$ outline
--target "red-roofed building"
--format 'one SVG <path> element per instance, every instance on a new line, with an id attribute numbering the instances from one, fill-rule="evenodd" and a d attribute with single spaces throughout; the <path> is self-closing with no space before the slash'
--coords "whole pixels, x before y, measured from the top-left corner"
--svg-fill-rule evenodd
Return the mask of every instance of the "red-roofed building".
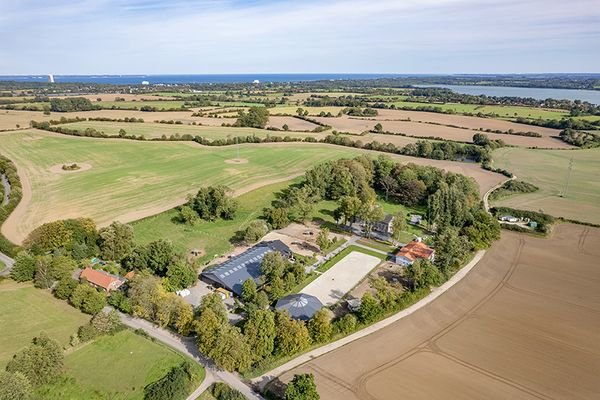
<path id="1" fill-rule="evenodd" d="M 124 284 L 124 281 L 119 277 L 100 270 L 95 270 L 91 268 L 87 267 L 82 271 L 80 275 L 80 279 L 85 280 L 91 284 L 106 291 L 116 290 L 122 285 Z"/>
<path id="2" fill-rule="evenodd" d="M 402 265 L 411 265 L 418 259 L 426 259 L 434 262 L 435 255 L 435 251 L 431 248 L 425 244 L 419 241 L 412 241 L 398 251 L 394 254 L 395 262 Z"/>

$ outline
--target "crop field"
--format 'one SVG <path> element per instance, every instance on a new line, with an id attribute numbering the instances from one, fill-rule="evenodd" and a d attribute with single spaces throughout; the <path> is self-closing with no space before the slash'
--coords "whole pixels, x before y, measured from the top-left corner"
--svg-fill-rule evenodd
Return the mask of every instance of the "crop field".
<path id="1" fill-rule="evenodd" d="M 106 93 L 100 93 L 96 94 L 88 94 L 73 96 L 56 96 L 60 98 L 64 98 L 81 97 L 89 99 L 93 103 L 100 103 L 96 100 L 101 99 L 101 102 L 115 102 L 115 99 L 118 98 L 125 99 L 126 102 L 130 102 L 135 101 L 139 102 L 144 101 L 169 100 L 173 100 L 170 96 L 160 95 L 151 93 L 145 94 L 128 94 Z"/>
<path id="2" fill-rule="evenodd" d="M 49 292 L 37 289 L 28 284 L 20 284 L 7 280 L 0 282 L 0 368 L 3 369 L 5 365 L 16 352 L 30 344 L 31 339 L 44 331 L 51 337 L 57 340 L 63 345 L 68 344 L 70 335 L 89 320 L 89 316 L 84 314 L 70 306 L 66 302 L 55 299 Z"/>
<path id="3" fill-rule="evenodd" d="M 216 126 L 198 126 L 178 124 L 132 123 L 124 123 L 97 121 L 83 121 L 81 122 L 72 123 L 61 125 L 67 128 L 82 131 L 88 128 L 92 128 L 110 135 L 117 135 L 121 129 L 125 130 L 127 134 L 139 136 L 141 135 L 147 138 L 159 138 L 163 135 L 168 136 L 189 134 L 193 136 L 199 136 L 211 139 L 227 139 L 228 137 L 245 136 L 256 136 L 262 138 L 269 136 L 289 136 L 298 137 L 315 136 L 315 134 L 302 134 L 290 132 L 280 132 L 251 128 L 226 127 Z M 224 119 L 218 119 L 219 122 Z"/>
<path id="4" fill-rule="evenodd" d="M 5 130 L 13 130 L 17 128 L 18 124 L 20 128 L 24 128 L 29 127 L 30 120 L 35 120 L 41 122 L 50 120 L 54 117 L 45 115 L 41 112 L 26 111 L 14 110 L 0 110 L 0 131 Z"/>
<path id="5" fill-rule="evenodd" d="M 568 112 L 564 110 L 560 110 L 539 108 L 516 106 L 484 105 L 469 104 L 447 103 L 443 104 L 411 102 L 401 101 L 392 103 L 398 107 L 408 107 L 415 108 L 423 106 L 429 106 L 438 107 L 444 110 L 451 110 L 457 113 L 469 113 L 496 114 L 502 118 L 512 118 L 521 117 L 537 119 L 537 118 L 548 119 L 560 119 L 563 117 L 568 116 Z"/>
<path id="6" fill-rule="evenodd" d="M 308 111 L 310 116 L 317 116 L 319 113 L 324 112 L 326 113 L 329 112 L 333 115 L 337 115 L 337 114 L 346 107 L 337 107 L 333 106 L 329 107 L 307 107 L 302 105 L 298 106 L 279 105 L 274 108 L 269 109 L 270 114 L 275 115 L 279 114 L 288 115 L 297 115 L 298 108 L 303 108 L 303 110 Z"/>
<path id="7" fill-rule="evenodd" d="M 163 109 L 167 110 L 172 109 L 178 109 L 184 107 L 185 101 L 175 100 L 154 100 L 152 101 L 109 101 L 93 102 L 93 104 L 98 105 L 104 108 L 111 109 L 109 108 L 130 109 L 138 109 L 144 106 L 149 106 L 157 108 L 158 110 Z"/>
<path id="8" fill-rule="evenodd" d="M 408 121 L 380 121 L 358 118 L 351 118 L 347 116 L 329 118 L 325 117 L 315 117 L 316 120 L 329 125 L 341 132 L 347 132 L 357 134 L 372 130 L 377 123 L 381 124 L 384 131 L 399 133 L 425 138 L 430 137 L 435 137 L 450 140 L 464 142 L 472 142 L 473 135 L 478 132 L 470 129 L 466 129 Z M 549 137 L 533 137 L 503 134 L 489 133 L 485 134 L 491 139 L 499 139 L 510 145 L 526 147 L 553 148 L 567 148 L 572 147 L 561 140 Z"/>
<path id="9" fill-rule="evenodd" d="M 506 131 L 512 130 L 515 132 L 535 132 L 545 136 L 559 136 L 560 130 L 524 124 L 515 123 L 510 121 L 497 119 L 445 114 L 428 112 L 397 110 L 392 110 L 380 109 L 376 117 L 371 118 L 377 120 L 404 120 L 409 119 L 415 122 L 428 122 L 438 124 L 460 127 L 475 130 L 486 129 Z"/>
<path id="10" fill-rule="evenodd" d="M 290 130 L 295 131 L 311 131 L 319 126 L 315 124 L 298 118 L 286 116 L 270 116 L 268 126 L 275 127 L 281 129 L 287 124 Z"/>
<path id="11" fill-rule="evenodd" d="M 140 336 L 129 330 L 124 330 L 112 336 L 105 336 L 65 356 L 65 374 L 69 377 L 55 383 L 43 386 L 38 391 L 42 398 L 49 400 L 84 398 L 94 400 L 99 399 L 140 400 L 144 399 L 143 388 L 147 385 L 156 381 L 166 375 L 170 369 L 182 363 L 186 358 L 165 346 Z M 194 362 L 195 383 L 199 383 L 203 378 L 204 372 L 200 366 Z"/>
<path id="12" fill-rule="evenodd" d="M 536 211 L 541 210 L 555 216 L 600 224 L 600 183 L 597 178 L 600 170 L 600 148 L 593 149 L 570 151 L 533 150 L 509 148 L 495 150 L 492 156 L 494 160 L 494 166 L 506 169 L 513 173 L 520 179 L 538 186 L 540 190 L 534 193 L 514 195 L 500 200 L 493 204 Z M 571 158 L 573 162 L 567 188 L 567 177 Z M 564 197 L 559 196 L 567 189 Z"/>
<path id="13" fill-rule="evenodd" d="M 306 363 L 282 375 L 280 380 L 287 382 L 297 373 L 313 373 L 322 400 L 341 400 L 376 399 L 380 400 L 461 398 L 466 399 L 548 399 L 552 398 L 593 399 L 600 391 L 600 383 L 596 373 L 600 368 L 600 342 L 596 339 L 600 327 L 600 298 L 598 288 L 600 272 L 597 261 L 600 256 L 600 229 L 564 224 L 555 227 L 551 238 L 543 239 L 506 231 L 471 272 L 433 302 L 374 334 L 362 338 Z"/>

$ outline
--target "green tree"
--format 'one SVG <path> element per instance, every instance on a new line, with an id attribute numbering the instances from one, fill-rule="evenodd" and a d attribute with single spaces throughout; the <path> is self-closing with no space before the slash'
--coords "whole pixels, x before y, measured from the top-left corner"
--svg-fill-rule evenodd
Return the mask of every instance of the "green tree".
<path id="1" fill-rule="evenodd" d="M 78 281 L 75 280 L 69 277 L 60 280 L 58 284 L 54 289 L 54 296 L 62 300 L 67 300 L 72 294 L 75 289 L 78 285 Z"/>
<path id="2" fill-rule="evenodd" d="M 10 362 L 6 365 L 6 371 L 12 373 L 20 372 L 26 377 L 33 386 L 38 386 L 47 383 L 59 375 L 62 371 L 64 363 L 64 356 L 60 345 L 55 341 L 49 338 L 43 331 L 39 336 L 34 338 L 31 345 L 17 353 Z"/>
<path id="3" fill-rule="evenodd" d="M 72 273 L 77 269 L 77 263 L 70 257 L 60 255 L 52 258 L 50 266 L 50 274 L 54 280 L 60 280 L 65 279 L 71 277 Z"/>
<path id="4" fill-rule="evenodd" d="M 273 207 L 264 209 L 264 216 L 266 220 L 272 228 L 277 229 L 281 229 L 290 224 L 289 217 L 289 212 L 288 208 L 280 207 Z"/>
<path id="5" fill-rule="evenodd" d="M 275 314 L 275 324 L 277 332 L 275 340 L 275 353 L 280 356 L 286 356 L 294 354 L 307 348 L 310 344 L 310 335 L 305 324 L 301 321 L 291 319 L 287 311 L 277 311 Z"/>
<path id="6" fill-rule="evenodd" d="M 335 213 L 340 216 L 346 226 L 350 222 L 355 222 L 356 218 L 359 214 L 362 206 L 362 201 L 358 197 L 350 196 L 345 196 L 340 199 L 338 208 L 336 209 Z"/>
<path id="7" fill-rule="evenodd" d="M 176 291 L 191 286 L 196 281 L 197 277 L 196 271 L 189 263 L 182 259 L 178 259 L 168 267 L 166 275 L 167 284 L 165 285 L 167 290 L 172 291 Z"/>
<path id="8" fill-rule="evenodd" d="M 238 113 L 238 119 L 234 125 L 242 127 L 251 127 L 255 128 L 264 129 L 268 123 L 269 117 L 269 110 L 265 107 L 254 106 L 249 108 L 247 112 L 240 110 Z"/>
<path id="9" fill-rule="evenodd" d="M 359 308 L 358 316 L 361 322 L 365 323 L 369 323 L 373 322 L 380 317 L 383 311 L 381 305 L 377 299 L 376 299 L 369 291 L 362 296 L 360 310 Z"/>
<path id="10" fill-rule="evenodd" d="M 90 322 L 93 327 L 100 332 L 106 334 L 111 334 L 119 330 L 122 326 L 121 321 L 119 315 L 116 311 L 111 311 L 109 312 L 100 312 L 95 315 Z"/>
<path id="11" fill-rule="evenodd" d="M 179 210 L 179 219 L 181 222 L 192 226 L 196 224 L 199 218 L 198 214 L 188 205 L 186 205 L 188 204 L 181 206 Z"/>
<path id="12" fill-rule="evenodd" d="M 12 373 L 3 371 L 0 374 L 0 400 L 30 400 L 32 397 L 32 387 L 27 377 L 23 373 L 19 372 Z"/>
<path id="13" fill-rule="evenodd" d="M 200 316 L 195 323 L 196 339 L 199 351 L 207 355 L 216 344 L 218 331 L 225 322 L 221 321 L 213 311 L 212 309 L 208 309 L 200 314 Z"/>
<path id="14" fill-rule="evenodd" d="M 436 250 L 434 263 L 443 274 L 447 277 L 451 276 L 454 271 L 462 264 L 468 254 L 470 245 L 469 245 L 467 237 L 459 235 L 458 229 L 452 228 L 448 228 L 438 233 L 434 240 L 434 246 Z"/>
<path id="15" fill-rule="evenodd" d="M 284 296 L 285 292 L 285 286 L 284 282 L 282 278 L 278 276 L 276 276 L 276 277 L 272 279 L 269 286 L 269 290 L 270 298 L 273 300 L 277 300 Z"/>
<path id="16" fill-rule="evenodd" d="M 257 294 L 257 286 L 254 280 L 250 278 L 249 278 L 243 283 L 242 288 L 242 296 L 241 296 L 244 303 L 252 303 L 255 301 Z"/>
<path id="17" fill-rule="evenodd" d="M 226 308 L 221 297 L 218 293 L 213 292 L 203 297 L 200 305 L 198 311 L 200 315 L 210 308 L 213 312 L 220 322 L 224 323 L 228 320 Z"/>
<path id="18" fill-rule="evenodd" d="M 267 308 L 269 304 L 269 300 L 268 295 L 264 290 L 262 290 L 257 293 L 256 298 L 254 302 L 256 306 L 257 309 L 262 310 Z"/>
<path id="19" fill-rule="evenodd" d="M 367 237 L 370 236 L 373 226 L 375 222 L 380 221 L 384 218 L 384 213 L 382 207 L 374 201 L 368 202 L 363 204 L 360 210 L 359 215 L 365 226 L 365 230 Z"/>
<path id="20" fill-rule="evenodd" d="M 115 221 L 107 227 L 100 230 L 99 235 L 99 244 L 101 255 L 104 259 L 110 260 L 121 261 L 131 250 L 134 246 L 134 239 L 133 228 L 129 225 Z"/>
<path id="21" fill-rule="evenodd" d="M 322 227 L 317 237 L 316 242 L 322 252 L 331 247 L 332 243 L 332 242 L 329 238 L 329 231 L 326 227 Z"/>
<path id="22" fill-rule="evenodd" d="M 34 276 L 36 269 L 36 257 L 30 253 L 26 251 L 20 251 L 15 258 L 15 262 L 12 271 L 11 269 L 10 277 L 14 280 L 18 282 L 23 282 L 32 280 Z"/>
<path id="23" fill-rule="evenodd" d="M 268 233 L 268 227 L 263 220 L 255 220 L 249 223 L 249 224 L 243 231 L 241 239 L 247 244 L 255 243 Z"/>
<path id="24" fill-rule="evenodd" d="M 191 389 L 192 381 L 193 377 L 192 372 L 192 366 L 189 361 L 184 361 L 182 364 L 174 367 L 161 379 L 148 385 L 144 389 L 144 400 L 160 400 L 183 399 L 187 396 Z"/>
<path id="25" fill-rule="evenodd" d="M 151 242 L 147 245 L 148 257 L 148 268 L 158 275 L 164 276 L 175 255 L 173 244 L 170 240 L 159 239 Z"/>
<path id="26" fill-rule="evenodd" d="M 333 322 L 334 331 L 342 334 L 346 335 L 352 332 L 356 329 L 357 322 L 357 318 L 352 314 L 350 313 L 345 315 L 339 319 Z"/>
<path id="27" fill-rule="evenodd" d="M 264 276 L 267 281 L 271 281 L 277 277 L 281 278 L 283 275 L 286 268 L 286 261 L 283 257 L 282 254 L 276 251 L 274 251 L 266 254 L 261 262 L 261 272 Z"/>
<path id="28" fill-rule="evenodd" d="M 269 310 L 257 310 L 250 313 L 245 323 L 243 331 L 245 336 L 254 356 L 254 360 L 259 360 L 269 356 L 273 353 L 276 333 L 275 320 L 274 313 Z"/>
<path id="29" fill-rule="evenodd" d="M 284 131 L 289 131 L 289 126 L 286 124 L 284 124 L 282 128 Z"/>
<path id="30" fill-rule="evenodd" d="M 381 123 L 377 123 L 374 127 L 373 130 L 377 133 L 379 133 L 383 132 L 383 125 L 382 127 Z"/>
<path id="31" fill-rule="evenodd" d="M 293 379 L 289 383 L 285 391 L 285 400 L 318 400 L 320 399 L 314 379 L 313 374 L 300 374 L 294 375 Z"/>
<path id="32" fill-rule="evenodd" d="M 394 218 L 392 222 L 392 236 L 395 240 L 399 241 L 403 231 L 406 229 L 406 218 L 404 214 L 400 211 L 394 215 Z"/>
<path id="33" fill-rule="evenodd" d="M 46 289 L 50 288 L 54 284 L 54 280 L 51 269 L 52 257 L 48 255 L 43 256 L 38 256 L 36 260 L 36 271 L 34 277 L 34 286 L 38 288 Z"/>
<path id="34" fill-rule="evenodd" d="M 70 301 L 72 305 L 84 312 L 93 315 L 101 311 L 106 305 L 106 296 L 104 293 L 100 292 L 93 287 L 87 284 L 79 284 L 73 291 L 70 297 Z"/>
<path id="35" fill-rule="evenodd" d="M 313 343 L 322 343 L 327 341 L 331 338 L 333 331 L 331 321 L 331 312 L 325 308 L 322 308 L 312 317 L 308 324 L 308 329 L 310 333 Z"/>
<path id="36" fill-rule="evenodd" d="M 407 273 L 406 277 L 411 280 L 414 289 L 417 289 L 426 287 L 439 285 L 443 280 L 443 276 L 433 263 L 428 260 L 421 259 L 417 260 L 411 265 L 406 268 Z"/>
<path id="37" fill-rule="evenodd" d="M 217 337 L 214 345 L 208 353 L 209 357 L 213 359 L 218 366 L 229 371 L 235 371 L 233 370 L 243 371 L 247 370 L 252 364 L 252 351 L 245 338 L 241 333 L 239 328 L 233 326 L 228 323 L 223 323 L 217 333 Z"/>

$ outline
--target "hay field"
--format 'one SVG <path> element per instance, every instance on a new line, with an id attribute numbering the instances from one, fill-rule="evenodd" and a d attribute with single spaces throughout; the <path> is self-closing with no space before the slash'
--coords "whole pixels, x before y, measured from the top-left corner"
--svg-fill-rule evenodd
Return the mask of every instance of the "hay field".
<path id="1" fill-rule="evenodd" d="M 35 130 L 0 133 L 3 154 L 12 159 L 18 167 L 24 189 L 23 200 L 2 226 L 2 232 L 11 240 L 19 242 L 33 229 L 43 223 L 57 219 L 84 216 L 93 217 L 100 225 L 109 223 L 113 220 L 132 221 L 168 210 L 182 203 L 187 195 L 203 185 L 220 184 L 229 185 L 238 195 L 265 185 L 297 176 L 314 164 L 341 157 L 350 157 L 362 153 L 379 154 L 362 150 L 332 145 L 300 143 L 254 144 L 222 147 L 204 147 L 190 142 L 145 142 L 117 139 L 81 138 Z M 474 177 L 483 193 L 503 179 L 501 175 L 482 170 L 477 164 L 442 161 L 400 156 L 393 156 L 395 160 L 433 166 Z M 90 170 L 59 174 L 52 172 L 51 167 L 74 162 L 91 164 Z M 225 161 L 238 158 L 248 159 L 248 163 L 232 164 Z"/>
<path id="2" fill-rule="evenodd" d="M 379 121 L 343 116 L 330 118 L 324 117 L 315 117 L 316 120 L 329 125 L 341 132 L 346 132 L 358 134 L 367 131 L 372 130 L 377 123 L 380 123 L 385 131 L 393 132 L 422 137 L 438 137 L 447 140 L 451 140 L 465 142 L 472 142 L 472 136 L 478 132 L 468 129 L 464 129 L 416 122 L 400 121 Z M 559 139 L 555 139 L 550 137 L 531 137 L 505 134 L 485 133 L 491 139 L 499 139 L 510 145 L 525 147 L 554 148 L 570 148 L 571 146 Z"/>
<path id="3" fill-rule="evenodd" d="M 53 116 L 45 115 L 41 112 L 28 111 L 14 110 L 0 110 L 0 131 L 7 130 L 12 130 L 17 129 L 17 124 L 22 128 L 30 127 L 29 126 L 31 120 L 35 120 L 40 122 L 45 121 L 53 120 Z"/>
<path id="4" fill-rule="evenodd" d="M 250 128 L 211 126 L 201 126 L 169 124 L 146 123 L 124 123 L 97 121 L 83 121 L 79 122 L 60 125 L 66 128 L 82 131 L 88 128 L 92 128 L 110 135 L 117 135 L 121 129 L 125 130 L 128 134 L 132 134 L 138 136 L 142 135 L 147 138 L 159 138 L 163 135 L 169 136 L 178 134 L 180 135 L 189 134 L 193 136 L 200 136 L 212 139 L 227 139 L 228 137 L 245 136 L 255 136 L 263 138 L 267 136 L 282 136 L 303 137 L 310 136 L 317 137 L 317 134 L 307 134 L 288 132 L 281 132 Z"/>
<path id="5" fill-rule="evenodd" d="M 0 368 L 3 369 L 6 364 L 16 352 L 30 344 L 31 339 L 44 331 L 63 345 L 67 345 L 71 334 L 91 318 L 64 302 L 55 298 L 47 291 L 34 288 L 31 284 L 21 284 L 8 280 L 0 282 Z"/>
<path id="6" fill-rule="evenodd" d="M 534 150 L 511 148 L 504 148 L 493 151 L 494 166 L 512 171 L 520 179 L 538 186 L 540 190 L 534 193 L 514 195 L 495 202 L 493 204 L 537 211 L 541 209 L 545 212 L 555 216 L 600 224 L 600 181 L 597 176 L 600 169 L 600 148 L 569 151 L 547 150 Z M 565 198 L 558 195 L 565 190 L 567 180 L 569 161 L 573 158 L 573 165 Z"/>
<path id="7" fill-rule="evenodd" d="M 475 130 L 486 129 L 507 131 L 511 129 L 516 132 L 536 132 L 544 136 L 559 136 L 560 130 L 523 124 L 515 123 L 510 121 L 490 118 L 473 117 L 469 116 L 444 114 L 428 112 L 380 109 L 376 117 L 371 118 L 377 120 L 394 120 L 409 119 L 415 122 L 430 122 L 438 124 L 449 125 Z"/>
<path id="8" fill-rule="evenodd" d="M 331 112 L 335 116 L 346 107 L 329 106 L 323 107 L 309 107 L 300 105 L 298 106 L 278 105 L 274 108 L 269 109 L 271 115 L 275 115 L 279 114 L 290 115 L 297 115 L 297 109 L 302 108 L 308 111 L 310 116 L 315 116 L 322 112 Z"/>
<path id="9" fill-rule="evenodd" d="M 496 242 L 480 262 L 468 275 L 433 302 L 390 326 L 307 363 L 283 375 L 281 379 L 286 382 L 296 373 L 312 372 L 322 400 L 405 399 L 594 399 L 600 391 L 600 380 L 596 377 L 600 366 L 600 342 L 596 339 L 600 328 L 600 229 L 564 224 L 556 227 L 551 238 L 545 239 L 503 231 L 501 240 Z"/>

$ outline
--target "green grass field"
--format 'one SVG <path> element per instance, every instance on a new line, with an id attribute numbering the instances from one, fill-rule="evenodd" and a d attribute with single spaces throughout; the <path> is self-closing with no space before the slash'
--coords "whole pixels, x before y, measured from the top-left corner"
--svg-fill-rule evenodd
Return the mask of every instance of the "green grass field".
<path id="1" fill-rule="evenodd" d="M 454 103 L 438 104 L 434 104 L 411 102 L 402 101 L 392 103 L 398 107 L 406 107 L 415 108 L 421 106 L 430 106 L 439 107 L 445 110 L 452 110 L 457 113 L 470 113 L 497 114 L 503 118 L 513 118 L 518 117 L 550 119 L 560 119 L 565 116 L 568 116 L 568 112 L 560 110 L 553 110 L 536 108 L 513 106 L 490 106 L 470 104 L 460 104 Z"/>
<path id="2" fill-rule="evenodd" d="M 37 289 L 27 284 L 19 284 L 9 280 L 0 282 L 0 370 L 16 352 L 30 344 L 31 339 L 43 331 L 64 345 L 68 344 L 70 335 L 89 320 L 88 316 L 69 306 L 66 302 L 55 299 L 49 292 Z"/>
<path id="3" fill-rule="evenodd" d="M 165 211 L 183 202 L 187 194 L 194 192 L 201 186 L 223 184 L 240 194 L 277 181 L 287 180 L 304 173 L 311 166 L 324 161 L 358 155 L 360 150 L 349 148 L 304 143 L 247 145 L 220 147 L 205 147 L 185 142 L 141 142 L 128 140 L 81 138 L 32 130 L 2 133 L 2 152 L 16 163 L 28 177 L 33 197 L 19 212 L 13 213 L 15 236 L 23 237 L 34 228 L 45 222 L 68 217 L 88 216 L 100 223 L 108 223 L 115 219 L 131 221 Z M 60 170 L 61 164 L 74 162 L 91 164 L 91 169 L 65 173 Z M 238 157 L 248 161 L 245 163 L 230 163 Z"/>
<path id="4" fill-rule="evenodd" d="M 581 221 L 600 223 L 600 182 L 597 177 L 600 170 L 600 148 L 585 150 L 562 151 L 558 150 L 533 150 L 518 148 L 502 148 L 493 152 L 494 167 L 504 168 L 512 172 L 521 180 L 534 184 L 540 188 L 538 192 L 527 194 L 518 194 L 505 198 L 493 204 L 537 211 L 541 209 L 546 213 L 559 217 L 564 217 Z M 559 196 L 565 189 L 568 174 L 569 164 L 572 158 L 573 165 L 565 198 Z"/>
<path id="5" fill-rule="evenodd" d="M 344 107 L 311 107 L 299 106 L 279 105 L 269 110 L 271 115 L 281 114 L 290 115 L 297 115 L 297 109 L 302 108 L 309 112 L 309 116 L 313 116 L 317 115 L 321 112 L 331 112 L 335 117 L 342 109 L 343 111 Z"/>
<path id="6" fill-rule="evenodd" d="M 179 124 L 136 123 L 126 123 L 95 121 L 83 121 L 81 122 L 72 123 L 61 125 L 67 128 L 82 131 L 88 128 L 92 128 L 110 135 L 117 135 L 121 129 L 125 130 L 129 135 L 143 136 L 147 138 L 159 138 L 163 135 L 169 136 L 178 134 L 180 135 L 189 134 L 193 136 L 200 136 L 211 139 L 227 139 L 228 137 L 245 136 L 254 136 L 262 138 L 269 136 L 287 136 L 296 137 L 317 136 L 314 134 L 306 134 L 290 132 L 280 132 L 254 128 L 207 126 L 199 126 Z M 236 119 L 228 119 L 222 118 L 222 123 L 234 123 Z"/>
<path id="7" fill-rule="evenodd" d="M 172 240 L 177 252 L 186 253 L 193 248 L 199 248 L 205 250 L 205 256 L 201 257 L 201 261 L 210 260 L 215 255 L 220 255 L 225 253 L 233 247 L 229 240 L 237 231 L 246 227 L 248 223 L 262 215 L 263 208 L 268 207 L 275 198 L 275 193 L 287 187 L 291 182 L 283 182 L 263 187 L 242 195 L 238 199 L 240 206 L 233 220 L 201 221 L 192 226 L 173 221 L 177 216 L 178 212 L 174 209 L 133 223 L 136 242 L 143 244 L 160 238 Z"/>
<path id="8" fill-rule="evenodd" d="M 143 400 L 143 387 L 161 378 L 173 367 L 182 363 L 186 357 L 161 344 L 142 337 L 129 330 L 124 330 L 112 336 L 105 336 L 67 355 L 65 359 L 65 374 L 68 378 L 40 388 L 37 393 L 44 399 L 50 400 L 69 399 L 96 399 Z M 194 386 L 198 385 L 204 377 L 204 370 L 194 361 Z"/>

